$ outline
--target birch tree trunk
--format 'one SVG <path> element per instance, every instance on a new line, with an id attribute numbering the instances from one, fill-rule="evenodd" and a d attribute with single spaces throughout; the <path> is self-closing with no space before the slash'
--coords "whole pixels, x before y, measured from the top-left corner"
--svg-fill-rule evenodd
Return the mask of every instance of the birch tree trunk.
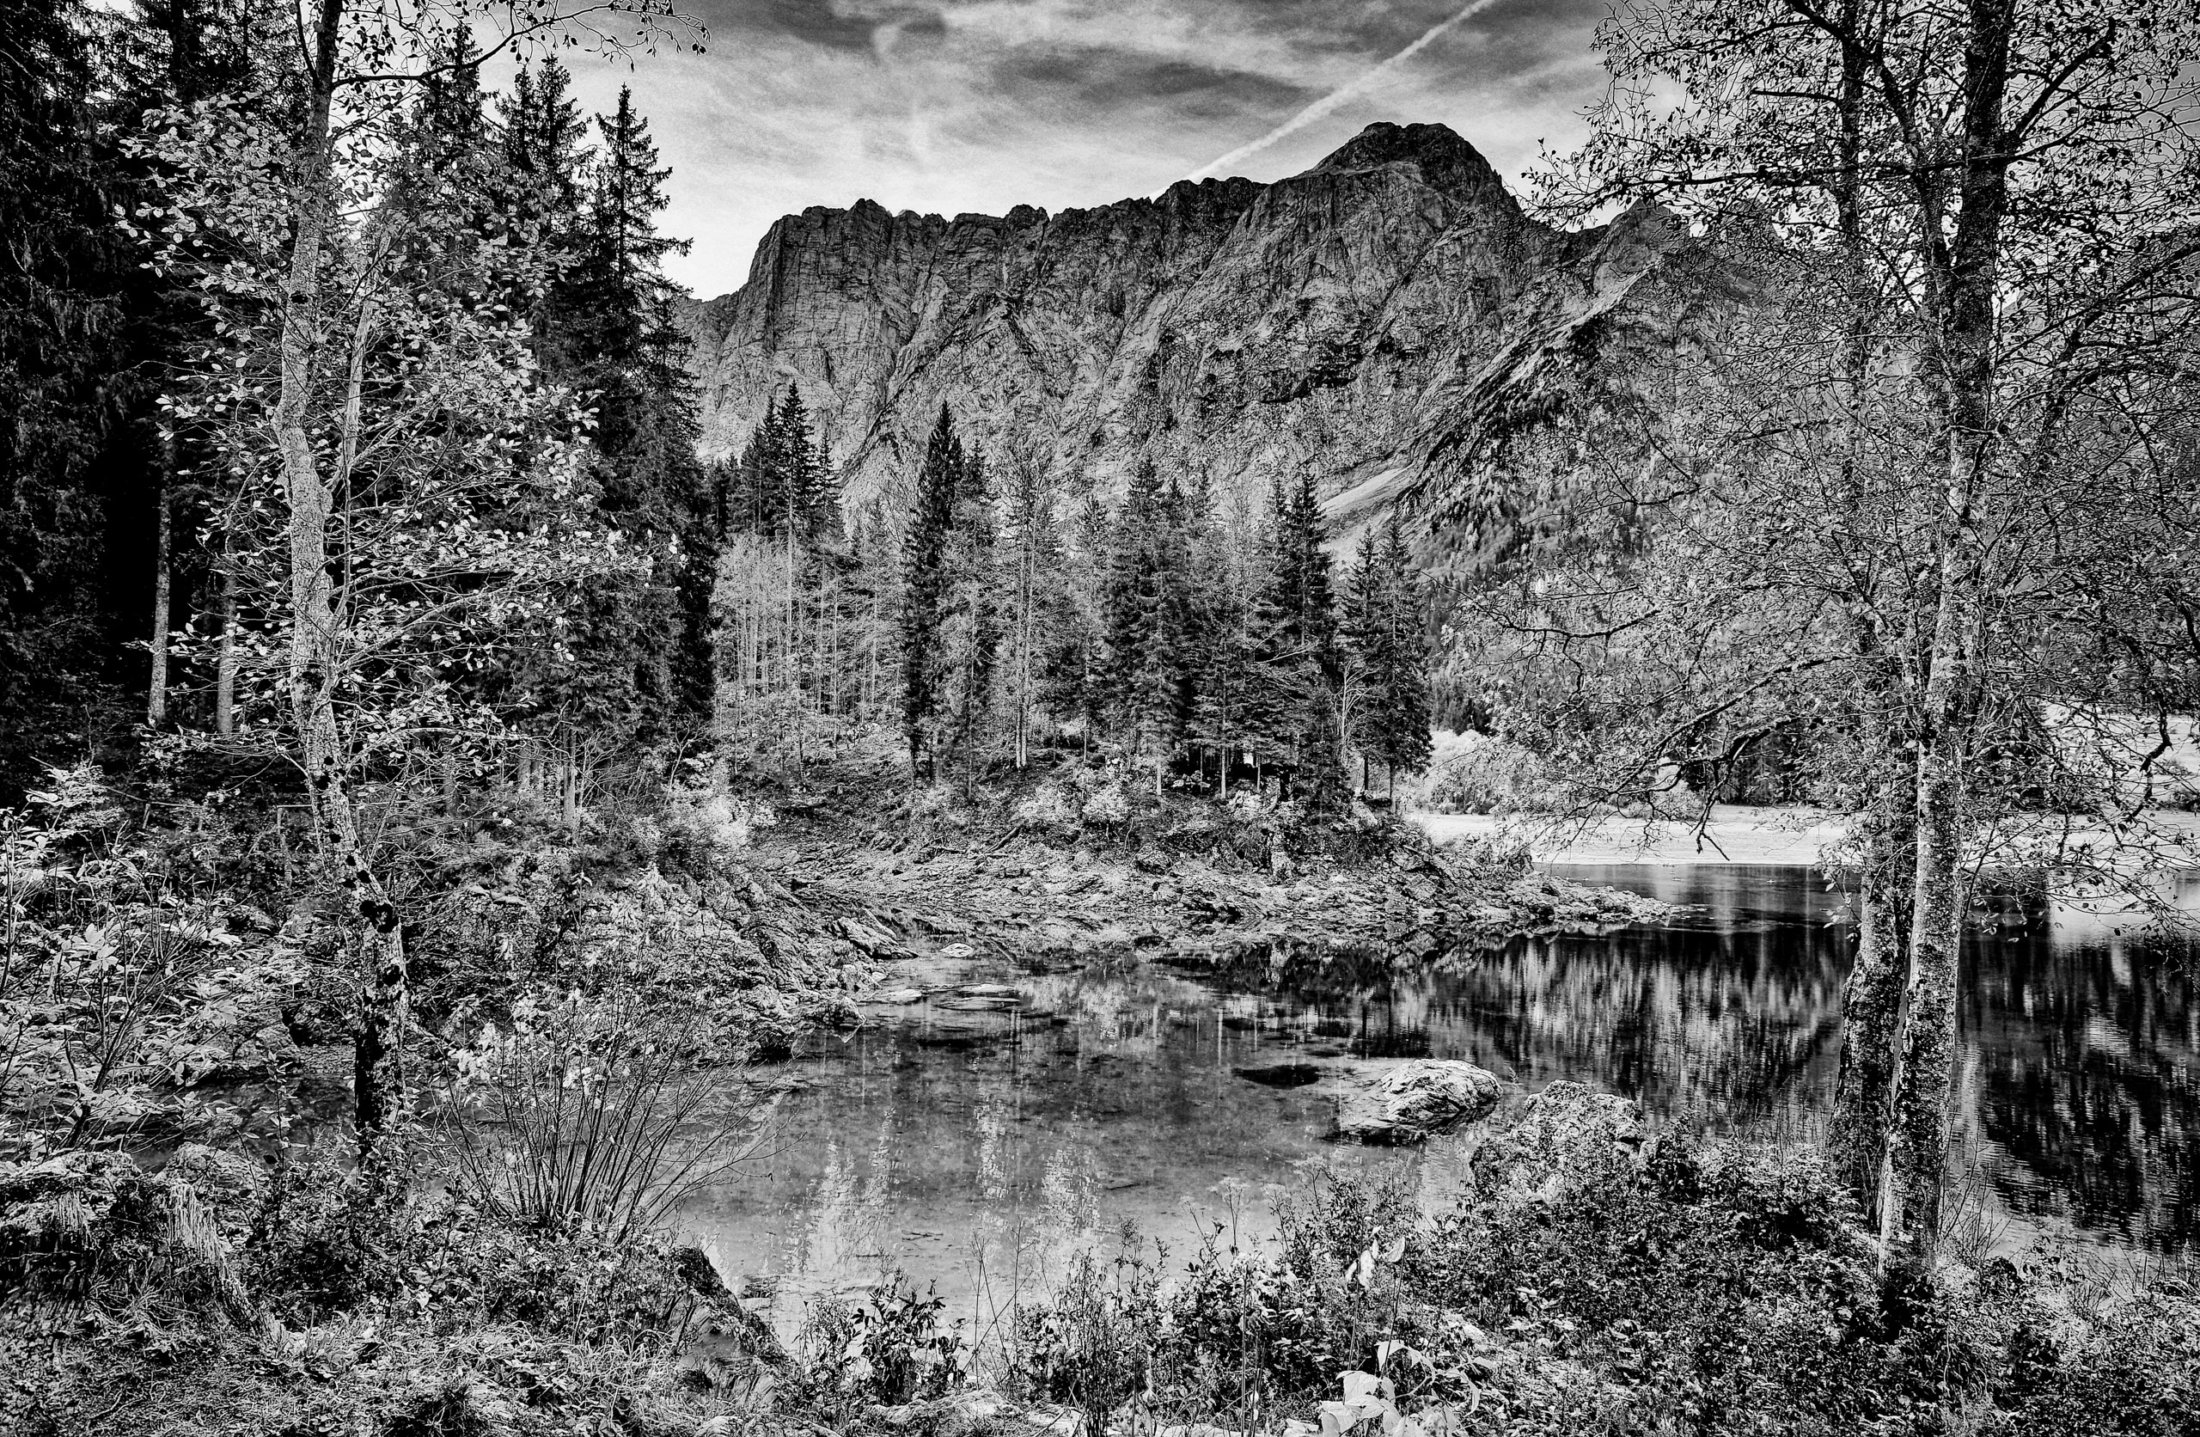
<path id="1" fill-rule="evenodd" d="M 147 693 L 147 724 L 156 728 L 166 722 L 168 709 L 168 675 L 172 618 L 172 498 L 167 480 L 173 469 L 169 439 L 164 435 L 161 442 L 163 462 L 162 482 L 157 498 L 157 511 L 153 609 L 150 642 L 150 668 Z"/>
<path id="2" fill-rule="evenodd" d="M 360 923 L 360 956 L 367 975 L 354 1020 L 354 1118 L 363 1162 L 372 1176 L 388 1177 L 390 1128 L 402 1095 L 398 1053 L 408 1002 L 406 959 L 398 913 L 363 853 L 350 786 L 349 751 L 334 701 L 345 664 L 345 638 L 333 602 L 328 539 L 334 487 L 317 463 L 307 424 L 321 320 L 321 267 L 326 230 L 334 206 L 331 120 L 344 0 L 319 0 L 291 197 L 292 243 L 280 334 L 280 380 L 273 425 L 282 466 L 291 572 L 291 636 L 287 674 L 292 713 L 322 868 L 344 895 L 350 917 Z"/>
<path id="3" fill-rule="evenodd" d="M 227 540 L 225 536 L 225 555 L 222 576 L 221 607 L 221 628 L 218 640 L 215 683 L 214 718 L 216 734 L 225 737 L 233 736 L 235 728 L 235 693 L 237 669 L 236 628 L 238 615 L 237 580 L 227 550 Z"/>
<path id="4" fill-rule="evenodd" d="M 1917 712 L 1913 891 L 1906 982 L 1897 1013 L 1892 1090 L 1897 1105 L 1886 1135 L 1879 1187 L 1880 1230 L 1884 1250 L 1906 1243 L 1926 1259 L 1938 1243 L 1942 1181 L 1948 1146 L 1962 920 L 1968 901 L 1962 854 L 1967 763 L 1974 744 L 1987 576 L 1976 511 L 1992 456 L 1996 385 L 1996 294 L 2010 166 L 2013 161 L 2003 116 L 2016 0 L 1971 0 L 1964 55 L 1961 158 L 1951 239 L 1939 244 L 1940 177 L 1918 179 L 1920 215 L 1933 222 L 1927 249 L 1934 263 L 1928 307 L 1939 341 L 1937 380 L 1945 442 L 1928 657 Z"/>

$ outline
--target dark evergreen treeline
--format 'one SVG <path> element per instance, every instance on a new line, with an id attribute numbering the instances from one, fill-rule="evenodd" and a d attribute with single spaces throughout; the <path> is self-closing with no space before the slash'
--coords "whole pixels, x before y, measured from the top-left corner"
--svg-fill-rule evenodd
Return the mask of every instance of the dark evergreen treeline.
<path id="1" fill-rule="evenodd" d="M 1222 502 L 1210 485 L 1141 465 L 1113 510 L 1091 498 L 1065 523 L 1063 501 L 1031 463 L 996 467 L 964 444 L 944 406 L 926 445 L 906 513 L 865 510 L 843 536 L 836 483 L 796 390 L 775 401 L 738 462 L 719 470 L 728 540 L 719 568 L 717 612 L 722 734 L 741 751 L 803 745 L 814 720 L 899 722 L 914 772 L 971 781 L 996 762 L 1022 767 L 1045 742 L 1117 755 L 1160 787 L 1173 776 L 1216 790 L 1271 779 L 1318 809 L 1340 804 L 1357 754 L 1361 786 L 1426 764 L 1430 717 L 1423 601 L 1398 527 L 1368 533 L 1340 575 L 1311 480 L 1272 491 L 1264 512 Z"/>
<path id="2" fill-rule="evenodd" d="M 280 66 L 262 60 L 290 41 L 287 13 L 247 0 L 144 0 L 116 9 L 69 0 L 12 0 L 0 25 L 0 713 L 0 799 L 18 792 L 37 762 L 119 749 L 141 724 L 229 735 L 281 722 L 252 661 L 275 645 L 279 549 L 253 509 L 274 465 L 246 424 L 225 433 L 219 359 L 245 374 L 250 357 L 203 298 L 225 254 L 204 244 L 195 269 L 151 262 L 173 228 L 177 154 L 207 114 L 278 113 L 293 102 Z M 418 87 L 378 185 L 393 239 L 383 262 L 424 293 L 446 287 L 456 307 L 499 301 L 520 311 L 540 385 L 571 393 L 586 429 L 580 491 L 591 521 L 616 533 L 622 563 L 587 580 L 556 624 L 513 635 L 493 673 L 435 676 L 522 731 L 655 742 L 698 728 L 710 709 L 709 598 L 719 532 L 709 474 L 697 457 L 695 403 L 662 259 L 682 245 L 657 233 L 667 172 L 629 95 L 592 123 L 580 113 L 556 60 L 522 68 L 509 95 L 485 95 L 464 51 L 448 44 L 436 78 Z M 509 263 L 459 265 L 454 252 L 488 245 L 517 257 Z M 471 292 L 482 272 L 510 275 L 501 295 Z"/>
<path id="3" fill-rule="evenodd" d="M 0 17 L 0 715 L 0 795 L 15 792 L 34 756 L 74 755 L 146 712 L 147 639 L 160 585 L 156 550 L 166 530 L 173 455 L 160 430 L 158 400 L 186 324 L 180 299 L 149 274 L 126 217 L 149 200 L 146 169 L 126 141 L 154 110 L 237 88 L 249 72 L 247 27 L 232 9 L 213 0 L 147 0 L 124 17 L 57 0 L 9 0 Z"/>

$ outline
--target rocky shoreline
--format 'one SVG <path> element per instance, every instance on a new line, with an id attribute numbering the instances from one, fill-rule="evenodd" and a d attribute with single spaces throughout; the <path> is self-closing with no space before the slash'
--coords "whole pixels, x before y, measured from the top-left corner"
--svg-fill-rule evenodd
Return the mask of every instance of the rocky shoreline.
<path id="1" fill-rule="evenodd" d="M 1626 892 L 1581 886 L 1534 870 L 1521 857 L 1478 846 L 1438 846 L 1406 825 L 1393 824 L 1360 855 L 1275 857 L 1263 867 L 1224 843 L 1200 852 L 1164 833 L 1140 844 L 1110 846 L 985 827 L 892 835 L 822 807 L 790 812 L 759 844 L 752 859 L 826 927 L 845 955 L 882 964 L 884 990 L 903 988 L 891 965 L 920 957 L 1041 959 L 1133 954 L 1234 965 L 1343 960 L 1405 966 L 1471 962 L 1521 936 L 1663 921 L 1673 906 Z"/>

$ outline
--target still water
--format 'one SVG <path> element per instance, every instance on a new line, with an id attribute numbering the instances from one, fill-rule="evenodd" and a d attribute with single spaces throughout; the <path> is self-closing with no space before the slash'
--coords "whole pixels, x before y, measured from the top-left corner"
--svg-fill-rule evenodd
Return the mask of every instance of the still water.
<path id="1" fill-rule="evenodd" d="M 1266 1230 L 1274 1187 L 1300 1181 L 1298 1165 L 1336 1159 L 1403 1168 L 1433 1203 L 1463 1176 L 1463 1140 L 1440 1140 L 1418 1154 L 1339 1149 L 1329 1141 L 1332 1084 L 1305 1080 L 1353 1056 L 1466 1058 L 1533 1089 L 1567 1078 L 1631 1096 L 1660 1116 L 1809 1138 L 1830 1107 L 1838 1060 L 1840 994 L 1849 959 L 1848 900 L 1809 868 L 1617 865 L 1561 868 L 1563 874 L 1699 907 L 1668 925 L 1514 942 L 1504 950 L 1396 974 L 1377 964 L 1221 974 L 1202 964 L 1131 958 L 1040 971 L 972 960 L 899 964 L 893 979 L 931 992 L 926 1003 L 874 1010 L 865 1030 L 824 1037 L 782 1070 L 770 1148 L 687 1206 L 684 1223 L 730 1277 L 769 1293 L 783 1323 L 813 1294 L 862 1287 L 892 1268 L 938 1284 L 954 1312 L 984 1325 L 1082 1245 L 1113 1246 L 1127 1228 L 1181 1256 L 1204 1233 L 1241 1241 Z M 2009 900 L 1977 914 L 1966 953 L 1957 1141 L 1990 1220 L 2020 1234 L 2068 1231 L 2087 1244 L 2175 1252 L 2200 1236 L 2200 1025 L 2190 949 L 2162 949 L 2087 915 Z"/>

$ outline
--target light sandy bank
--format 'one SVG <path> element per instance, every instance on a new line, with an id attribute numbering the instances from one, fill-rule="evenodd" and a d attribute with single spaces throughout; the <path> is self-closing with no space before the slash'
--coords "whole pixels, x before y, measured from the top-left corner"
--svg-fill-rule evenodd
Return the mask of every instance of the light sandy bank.
<path id="1" fill-rule="evenodd" d="M 1589 822 L 1481 815 L 1413 814 L 1410 818 L 1437 842 L 1489 839 L 1524 843 L 1539 863 L 1690 863 L 1776 865 L 1817 863 L 1822 849 L 1840 840 L 1845 827 L 1837 817 L 1815 809 L 1720 805 L 1703 826 L 1681 821 L 1610 818 Z"/>

